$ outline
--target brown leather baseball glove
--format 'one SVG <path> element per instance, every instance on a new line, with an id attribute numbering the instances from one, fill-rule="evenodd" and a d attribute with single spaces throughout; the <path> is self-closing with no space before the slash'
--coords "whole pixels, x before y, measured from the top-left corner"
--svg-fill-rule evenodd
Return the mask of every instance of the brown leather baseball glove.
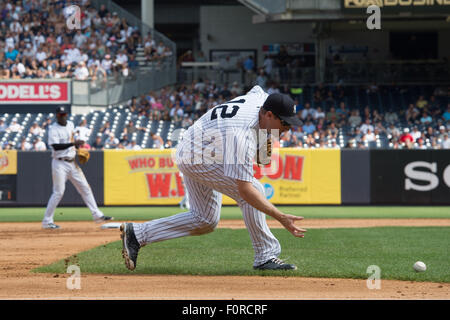
<path id="1" fill-rule="evenodd" d="M 88 150 L 80 148 L 80 149 L 77 150 L 77 154 L 78 160 L 80 164 L 84 164 L 87 163 L 90 158 L 90 154 Z"/>

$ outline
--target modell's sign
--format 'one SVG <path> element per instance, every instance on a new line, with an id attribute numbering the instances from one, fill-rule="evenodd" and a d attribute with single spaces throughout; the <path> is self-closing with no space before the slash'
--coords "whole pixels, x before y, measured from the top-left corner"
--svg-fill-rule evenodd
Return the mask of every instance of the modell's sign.
<path id="1" fill-rule="evenodd" d="M 0 104 L 68 104 L 71 102 L 70 81 L 8 81 L 4 82 L 0 82 Z"/>
<path id="2" fill-rule="evenodd" d="M 382 11 L 389 13 L 411 12 L 434 13 L 443 13 L 450 12 L 450 0 L 342 0 L 342 10 L 347 11 L 355 12 L 355 9 L 361 10 L 366 8 L 372 5 L 378 6 Z"/>

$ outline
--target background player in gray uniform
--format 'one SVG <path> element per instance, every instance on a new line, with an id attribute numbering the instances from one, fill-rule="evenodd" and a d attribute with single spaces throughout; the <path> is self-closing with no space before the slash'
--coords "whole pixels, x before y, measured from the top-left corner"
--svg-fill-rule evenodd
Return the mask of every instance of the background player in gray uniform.
<path id="1" fill-rule="evenodd" d="M 91 189 L 81 169 L 77 164 L 75 160 L 76 154 L 76 148 L 82 146 L 85 142 L 81 140 L 73 141 L 74 131 L 74 126 L 72 122 L 67 120 L 67 112 L 63 106 L 57 108 L 56 113 L 57 122 L 52 124 L 49 128 L 48 139 L 48 144 L 52 149 L 52 171 L 53 191 L 48 203 L 42 224 L 42 227 L 46 229 L 59 229 L 58 225 L 54 224 L 54 213 L 56 208 L 64 194 L 66 181 L 70 180 L 82 197 L 92 214 L 94 221 L 100 223 L 104 221 L 112 220 L 114 218 L 104 215 L 98 208 Z"/>
<path id="2" fill-rule="evenodd" d="M 294 101 L 288 95 L 276 94 L 269 95 L 256 85 L 247 95 L 238 97 L 227 103 L 214 107 L 205 114 L 188 129 L 179 143 L 176 152 L 176 162 L 179 169 L 183 174 L 185 184 L 189 194 L 190 211 L 143 223 L 126 223 L 121 225 L 121 234 L 123 245 L 122 252 L 127 268 L 131 270 L 135 269 L 139 249 L 146 244 L 185 236 L 206 234 L 213 231 L 218 224 L 223 193 L 235 200 L 242 211 L 244 220 L 250 235 L 255 254 L 253 267 L 257 269 L 282 270 L 296 269 L 296 265 L 288 264 L 278 258 L 281 251 L 280 245 L 266 224 L 266 214 L 276 219 L 290 232 L 297 237 L 304 237 L 305 230 L 299 228 L 293 223 L 304 218 L 282 213 L 265 198 L 263 185 L 254 177 L 253 162 L 257 149 L 257 140 L 254 133 L 262 129 L 269 131 L 276 130 L 283 132 L 289 130 L 291 125 L 300 125 L 299 119 L 295 115 Z"/>

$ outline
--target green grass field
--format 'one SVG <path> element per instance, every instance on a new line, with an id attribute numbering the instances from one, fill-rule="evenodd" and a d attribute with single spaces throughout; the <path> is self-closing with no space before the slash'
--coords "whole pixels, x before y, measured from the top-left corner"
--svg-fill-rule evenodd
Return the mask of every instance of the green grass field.
<path id="1" fill-rule="evenodd" d="M 450 207 L 440 206 L 442 207 L 421 207 L 415 206 L 407 207 L 399 206 L 397 207 L 367 206 L 279 206 L 280 210 L 286 213 L 302 216 L 306 218 L 450 218 Z M 178 207 L 105 207 L 100 209 L 107 215 L 115 217 L 115 220 L 127 220 L 131 221 L 136 220 L 149 220 L 167 216 L 184 211 Z M 24 207 L 26 208 L 0 208 L 0 222 L 37 222 L 42 220 L 46 208 Z M 55 221 L 91 221 L 92 217 L 89 210 L 85 207 L 59 207 L 55 213 Z M 221 219 L 242 219 L 242 215 L 238 207 L 232 206 L 227 206 L 222 208 Z"/>
<path id="2" fill-rule="evenodd" d="M 66 273 L 67 265 L 79 264 L 83 273 L 122 274 L 174 274 L 197 275 L 266 275 L 311 277 L 368 278 L 367 268 L 372 264 L 381 267 L 381 279 L 391 279 L 421 281 L 450 282 L 450 227 L 377 227 L 372 228 L 309 229 L 304 239 L 293 238 L 285 229 L 274 229 L 273 232 L 280 241 L 283 250 L 281 257 L 297 265 L 299 270 L 292 272 L 268 272 L 254 271 L 252 267 L 253 251 L 247 230 L 218 229 L 213 233 L 197 237 L 189 237 L 151 244 L 141 249 L 137 268 L 133 273 L 126 269 L 121 256 L 121 242 L 117 241 L 61 260 L 51 265 L 38 268 L 34 272 Z M 284 212 L 311 218 L 450 218 L 450 207 L 373 207 L 312 206 L 296 207 L 278 207 Z M 143 221 L 171 215 L 183 211 L 177 207 L 106 207 L 101 210 L 107 215 L 114 216 L 116 221 Z M 0 208 L 0 222 L 40 222 L 46 208 Z M 91 221 L 92 217 L 88 209 L 84 207 L 72 208 L 61 207 L 56 210 L 55 221 Z M 222 219 L 243 219 L 240 210 L 231 206 L 222 208 Z M 414 261 L 424 261 L 429 269 L 422 273 L 416 273 L 412 268 Z"/>
<path id="3" fill-rule="evenodd" d="M 82 273 L 121 274 L 218 275 L 265 275 L 337 278 L 351 278 L 368 279 L 367 268 L 371 265 L 378 265 L 381 270 L 381 279 L 391 279 L 421 281 L 450 282 L 450 228 L 436 227 L 381 227 L 383 228 L 335 229 L 309 230 L 305 239 L 296 239 L 283 229 L 272 230 L 284 248 L 281 257 L 298 266 L 299 270 L 287 272 L 253 271 L 252 266 L 253 251 L 247 230 L 219 229 L 212 233 L 197 237 L 189 237 L 151 244 L 141 249 L 136 270 L 132 272 L 127 270 L 121 256 L 122 241 L 116 241 L 79 254 L 51 265 L 36 269 L 35 272 L 65 273 L 68 265 L 79 264 Z M 418 260 L 424 261 L 429 269 L 425 273 L 416 273 L 411 266 Z"/>

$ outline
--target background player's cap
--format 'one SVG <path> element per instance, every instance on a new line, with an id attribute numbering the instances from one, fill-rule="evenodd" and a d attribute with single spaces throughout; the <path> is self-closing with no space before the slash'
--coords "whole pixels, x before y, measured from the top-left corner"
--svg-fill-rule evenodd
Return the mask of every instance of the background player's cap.
<path id="1" fill-rule="evenodd" d="M 263 107 L 265 110 L 270 111 L 278 117 L 293 126 L 301 126 L 302 124 L 300 120 L 296 115 L 296 108 L 295 103 L 288 95 L 279 93 L 275 93 L 270 95 L 269 95 L 265 102 L 264 101 Z"/>
<path id="2" fill-rule="evenodd" d="M 56 114 L 66 114 L 68 113 L 65 107 L 63 106 L 58 106 L 56 110 Z"/>

